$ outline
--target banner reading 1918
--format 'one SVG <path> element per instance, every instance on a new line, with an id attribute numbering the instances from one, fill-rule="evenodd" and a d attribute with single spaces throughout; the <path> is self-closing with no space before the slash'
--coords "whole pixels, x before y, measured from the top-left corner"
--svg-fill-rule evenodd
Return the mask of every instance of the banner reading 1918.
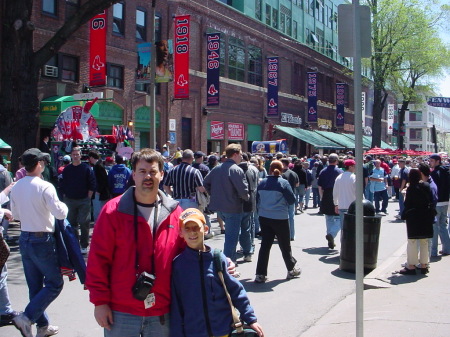
<path id="1" fill-rule="evenodd" d="M 278 116 L 278 61 L 278 57 L 269 57 L 267 60 L 267 76 L 268 80 L 267 99 L 268 103 L 267 110 L 267 116 Z"/>
<path id="2" fill-rule="evenodd" d="M 219 106 L 219 96 L 220 92 L 219 87 L 220 63 L 220 33 L 208 33 L 207 36 L 207 95 L 207 106 Z"/>
<path id="3" fill-rule="evenodd" d="M 317 112 L 317 73 L 315 72 L 308 72 L 308 119 L 307 117 L 308 122 L 317 122 L 317 117 L 318 119 Z"/>
<path id="4" fill-rule="evenodd" d="M 345 87 L 346 85 L 342 83 L 336 83 L 336 126 L 344 126 L 345 122 Z"/>
<path id="5" fill-rule="evenodd" d="M 106 23 L 106 12 L 104 11 L 91 19 L 90 24 L 90 51 L 89 74 L 89 86 L 106 86 L 106 30 L 107 32 Z"/>
<path id="6" fill-rule="evenodd" d="M 189 47 L 190 15 L 175 16 L 175 28 L 174 51 L 174 99 L 189 99 Z"/>

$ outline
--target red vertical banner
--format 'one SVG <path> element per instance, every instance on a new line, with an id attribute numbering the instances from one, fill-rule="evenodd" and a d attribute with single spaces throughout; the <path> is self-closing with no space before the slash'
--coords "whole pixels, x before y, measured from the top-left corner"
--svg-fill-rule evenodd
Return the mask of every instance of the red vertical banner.
<path id="1" fill-rule="evenodd" d="M 89 79 L 89 86 L 106 86 L 106 34 L 107 30 L 106 25 L 106 11 L 105 11 L 92 18 L 90 22 L 90 46 Z"/>
<path id="2" fill-rule="evenodd" d="M 189 46 L 190 16 L 191 15 L 175 16 L 175 27 L 174 50 L 174 99 L 189 99 Z"/>

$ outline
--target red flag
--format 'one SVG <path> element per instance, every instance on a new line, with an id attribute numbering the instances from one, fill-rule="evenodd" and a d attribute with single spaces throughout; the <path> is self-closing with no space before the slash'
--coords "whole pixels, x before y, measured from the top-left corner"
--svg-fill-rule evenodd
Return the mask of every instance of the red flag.
<path id="1" fill-rule="evenodd" d="M 189 41 L 190 19 L 190 15 L 175 16 L 175 28 L 174 51 L 174 99 L 189 99 Z"/>
<path id="2" fill-rule="evenodd" d="M 91 86 L 106 86 L 106 34 L 107 30 L 106 21 L 106 12 L 104 11 L 91 19 L 90 24 L 90 58 L 89 77 L 90 75 L 89 84 Z"/>

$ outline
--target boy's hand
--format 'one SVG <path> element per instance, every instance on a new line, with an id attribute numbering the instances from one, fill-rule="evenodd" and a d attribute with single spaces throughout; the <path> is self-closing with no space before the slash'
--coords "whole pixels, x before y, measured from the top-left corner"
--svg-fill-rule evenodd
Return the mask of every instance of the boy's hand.
<path id="1" fill-rule="evenodd" d="M 97 322 L 100 326 L 108 330 L 111 330 L 111 325 L 114 323 L 113 320 L 112 312 L 109 306 L 110 305 L 105 304 L 104 305 L 100 305 L 95 307 L 94 311 L 94 315 Z"/>
<path id="2" fill-rule="evenodd" d="M 227 269 L 228 273 L 232 276 L 235 276 L 236 272 L 236 268 L 234 267 L 236 267 L 234 263 L 231 259 L 227 257 L 226 260 L 227 258 L 228 265 Z"/>
<path id="3" fill-rule="evenodd" d="M 252 324 L 250 324 L 250 326 L 251 328 L 256 331 L 259 337 L 264 337 L 264 333 L 260 324 L 256 322 Z"/>

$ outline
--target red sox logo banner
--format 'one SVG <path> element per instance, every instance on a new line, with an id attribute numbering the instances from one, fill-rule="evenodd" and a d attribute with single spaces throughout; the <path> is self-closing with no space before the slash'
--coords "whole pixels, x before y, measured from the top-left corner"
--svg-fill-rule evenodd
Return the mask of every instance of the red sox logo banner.
<path id="1" fill-rule="evenodd" d="M 219 106 L 219 86 L 220 64 L 220 33 L 208 33 L 207 36 L 207 95 L 207 106 Z"/>
<path id="2" fill-rule="evenodd" d="M 174 51 L 174 99 L 189 99 L 189 47 L 190 15 L 175 16 L 175 28 Z"/>
<path id="3" fill-rule="evenodd" d="M 336 126 L 344 126 L 345 122 L 345 89 L 346 85 L 342 83 L 336 83 Z"/>
<path id="4" fill-rule="evenodd" d="M 106 86 L 106 15 L 106 11 L 104 11 L 91 19 L 90 24 L 90 46 L 89 79 L 89 86 Z"/>
<path id="5" fill-rule="evenodd" d="M 268 57 L 267 60 L 267 76 L 268 80 L 267 97 L 267 116 L 278 116 L 278 57 Z"/>

